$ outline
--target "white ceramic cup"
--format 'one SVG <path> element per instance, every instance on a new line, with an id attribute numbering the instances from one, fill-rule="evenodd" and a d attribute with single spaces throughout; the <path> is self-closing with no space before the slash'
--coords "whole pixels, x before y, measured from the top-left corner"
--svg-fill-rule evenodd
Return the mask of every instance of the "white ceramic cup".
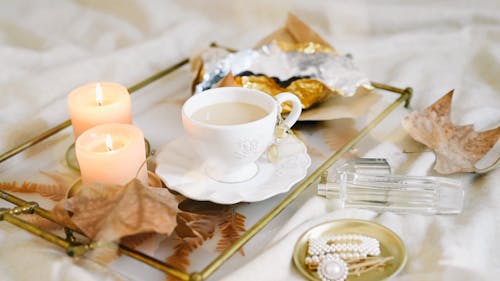
<path id="1" fill-rule="evenodd" d="M 301 111 L 301 102 L 296 96 L 290 93 L 282 93 L 273 97 L 257 90 L 237 87 L 223 87 L 208 90 L 193 96 L 186 101 L 182 108 L 182 118 L 184 129 L 191 143 L 203 162 L 205 171 L 208 176 L 217 181 L 230 183 L 247 181 L 258 173 L 258 167 L 255 162 L 274 141 L 278 114 L 282 113 L 280 103 L 291 102 L 293 106 L 292 110 L 284 121 L 287 126 L 291 127 L 299 118 Z M 237 102 L 252 104 L 264 109 L 267 113 L 263 118 L 250 122 L 232 125 L 215 125 L 193 119 L 192 115 L 203 107 L 220 103 L 230 103 Z"/>

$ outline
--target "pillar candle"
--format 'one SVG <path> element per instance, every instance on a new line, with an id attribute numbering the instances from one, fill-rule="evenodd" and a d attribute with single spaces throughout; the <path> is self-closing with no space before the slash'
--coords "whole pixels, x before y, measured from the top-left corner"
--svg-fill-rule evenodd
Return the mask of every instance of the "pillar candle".
<path id="1" fill-rule="evenodd" d="M 107 82 L 93 83 L 82 86 L 72 91 L 68 97 L 68 107 L 73 127 L 75 139 L 79 136 L 86 130 L 100 124 L 109 123 L 118 123 L 131 124 L 132 120 L 131 113 L 131 101 L 130 96 L 126 88 L 120 84 Z"/>
<path id="2" fill-rule="evenodd" d="M 137 176 L 144 184 L 147 184 L 147 168 L 144 163 L 146 159 L 144 137 L 142 131 L 138 128 L 129 124 L 109 123 L 96 126 L 86 131 L 79 136 L 75 144 L 75 150 L 81 173 L 82 184 L 103 183 L 124 185 Z"/>

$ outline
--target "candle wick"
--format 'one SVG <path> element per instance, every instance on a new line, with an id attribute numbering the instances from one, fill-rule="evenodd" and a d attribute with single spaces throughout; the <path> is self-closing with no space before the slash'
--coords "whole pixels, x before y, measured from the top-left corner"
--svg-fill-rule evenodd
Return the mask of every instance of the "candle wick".
<path id="1" fill-rule="evenodd" d="M 113 143 L 110 135 L 106 135 L 106 137 L 105 144 L 108 151 L 109 152 L 113 150 Z"/>
<path id="2" fill-rule="evenodd" d="M 103 105 L 103 101 L 104 97 L 103 96 L 102 87 L 100 83 L 97 83 L 96 88 L 96 101 L 99 107 Z"/>

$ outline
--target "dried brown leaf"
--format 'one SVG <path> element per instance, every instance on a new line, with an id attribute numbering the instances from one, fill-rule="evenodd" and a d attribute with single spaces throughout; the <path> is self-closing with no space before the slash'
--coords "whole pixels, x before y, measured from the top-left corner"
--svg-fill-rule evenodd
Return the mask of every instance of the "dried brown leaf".
<path id="1" fill-rule="evenodd" d="M 174 253 L 167 259 L 167 263 L 179 269 L 186 271 L 190 264 L 189 255 L 206 241 L 212 238 L 218 228 L 221 232 L 221 237 L 216 247 L 216 251 L 223 251 L 241 237 L 245 230 L 245 216 L 236 212 L 233 206 L 222 205 L 209 202 L 197 201 L 186 199 L 179 204 L 179 212 L 177 216 L 177 225 L 175 231 L 178 237 L 174 249 Z M 167 276 L 168 281 L 179 280 L 172 276 Z M 243 255 L 243 250 L 240 251 Z"/>
<path id="2" fill-rule="evenodd" d="M 15 181 L 12 182 L 0 182 L 0 189 L 5 191 L 9 191 L 21 193 L 36 193 L 53 200 L 58 201 L 64 198 L 67 189 L 58 185 L 27 182 L 24 182 L 20 185 Z"/>
<path id="3" fill-rule="evenodd" d="M 292 130 L 294 134 L 299 140 L 303 142 L 307 149 L 307 153 L 311 156 L 314 156 L 322 158 L 326 158 L 326 156 L 320 151 L 313 146 L 308 143 L 306 139 L 301 132 L 302 131 L 296 130 Z"/>
<path id="4" fill-rule="evenodd" d="M 177 203 L 174 196 L 166 189 L 146 187 L 139 181 L 135 179 L 125 186 L 113 185 L 104 185 L 98 184 L 82 186 L 81 191 L 68 200 L 68 208 L 73 214 L 71 219 L 86 235 L 95 240 L 104 241 L 117 241 L 123 237 L 140 233 L 149 232 L 154 232 L 162 234 L 170 234 L 174 229 L 176 225 L 175 217 L 177 212 Z"/>
<path id="5" fill-rule="evenodd" d="M 60 229 L 63 227 L 62 226 L 58 224 L 39 216 L 36 214 L 20 214 L 19 217 L 20 218 L 38 227 L 47 231 L 51 231 Z"/>
<path id="6" fill-rule="evenodd" d="M 120 254 L 118 250 L 118 245 L 115 243 L 98 243 L 98 244 L 93 250 L 88 253 L 88 257 L 94 261 L 102 265 L 107 265 L 111 263 L 113 261 L 120 256 Z"/>
<path id="7" fill-rule="evenodd" d="M 368 109 L 378 102 L 381 96 L 377 94 L 363 90 L 358 90 L 354 96 L 348 97 L 337 95 L 330 98 L 319 105 L 311 108 L 302 112 L 299 118 L 300 121 L 322 121 L 349 118 L 356 118 L 366 113 Z"/>
<path id="8" fill-rule="evenodd" d="M 135 249 L 136 249 L 144 243 L 149 240 L 155 237 L 157 233 L 150 232 L 148 233 L 141 233 L 129 236 L 124 237 L 120 240 L 120 244 L 122 244 L 130 248 Z"/>
<path id="9" fill-rule="evenodd" d="M 70 172 L 65 173 L 56 171 L 57 172 L 52 172 L 40 171 L 40 173 L 48 177 L 57 183 L 57 184 L 60 188 L 59 193 L 54 195 L 54 196 L 58 196 L 59 200 L 63 199 L 65 196 L 67 191 L 78 179 L 80 175 L 76 173 Z"/>
<path id="10" fill-rule="evenodd" d="M 322 136 L 324 141 L 332 151 L 337 151 L 341 148 L 359 132 L 355 127 L 355 122 L 351 119 L 340 119 L 326 122 L 324 124 L 325 127 L 321 130 Z M 355 153 L 356 149 L 352 149 L 349 151 L 350 155 L 344 155 L 343 157 L 351 158 L 357 156 Z"/>
<path id="11" fill-rule="evenodd" d="M 199 237 L 204 240 L 212 238 L 216 228 L 217 222 L 211 217 L 206 215 L 191 213 L 179 212 L 177 216 L 177 225 L 175 229 L 176 234 L 181 238 L 190 237 Z"/>
<path id="12" fill-rule="evenodd" d="M 312 42 L 319 43 L 326 46 L 330 46 L 333 50 L 333 47 L 326 41 L 322 38 L 310 27 L 300 19 L 293 13 L 289 13 L 284 27 L 278 29 L 264 38 L 257 43 L 256 47 L 260 47 L 273 41 L 278 40 L 291 43 Z"/>
<path id="13" fill-rule="evenodd" d="M 243 215 L 234 211 L 234 209 L 230 212 L 229 212 L 225 219 L 219 226 L 222 236 L 218 242 L 216 248 L 217 251 L 222 252 L 241 238 L 241 235 L 246 231 L 245 228 L 246 217 Z M 244 254 L 243 249 L 241 247 L 240 252 L 243 256 Z"/>
<path id="14" fill-rule="evenodd" d="M 167 258 L 166 262 L 170 265 L 178 269 L 183 271 L 187 271 L 190 264 L 189 254 L 193 251 L 200 246 L 206 241 L 199 237 L 186 237 L 184 238 L 178 238 L 175 246 L 174 247 L 174 251 L 172 255 Z M 167 281 L 176 281 L 181 280 L 174 276 L 167 274 Z"/>
<path id="15" fill-rule="evenodd" d="M 225 205 L 217 204 L 212 202 L 206 201 L 199 201 L 188 199 L 186 199 L 179 203 L 178 209 L 183 211 L 191 213 L 208 215 L 215 216 L 220 216 L 226 213 L 230 208 L 229 206 Z"/>
<path id="16" fill-rule="evenodd" d="M 358 133 L 354 126 L 354 121 L 350 119 L 344 119 L 340 120 L 337 120 L 326 123 L 326 127 L 321 131 L 325 142 L 329 147 L 332 151 L 336 151 L 344 145 Z"/>
<path id="17" fill-rule="evenodd" d="M 175 229 L 177 236 L 173 254 L 167 258 L 166 262 L 171 265 L 181 270 L 186 271 L 190 264 L 189 255 L 206 241 L 213 237 L 216 229 L 217 220 L 214 220 L 214 217 L 201 214 L 184 212 L 179 212 L 177 216 L 177 225 Z M 171 281 L 178 280 L 175 276 L 167 275 L 167 280 Z M 189 205 L 195 204 L 190 202 Z"/>
<path id="18" fill-rule="evenodd" d="M 434 169 L 440 173 L 445 174 L 449 174 L 457 172 L 472 172 L 476 171 L 475 164 L 479 160 L 493 147 L 500 137 L 500 127 L 482 132 L 475 132 L 472 125 L 459 126 L 455 126 L 451 121 L 450 115 L 453 90 L 421 112 L 414 112 L 404 118 L 402 125 L 404 128 L 413 139 L 426 145 L 434 151 L 436 155 L 436 161 Z"/>
<path id="19" fill-rule="evenodd" d="M 52 217 L 55 222 L 63 226 L 65 226 L 78 231 L 82 232 L 74 222 L 72 221 L 67 209 L 66 208 L 66 199 L 60 201 L 56 204 L 54 206 L 52 210 L 51 209 Z"/>

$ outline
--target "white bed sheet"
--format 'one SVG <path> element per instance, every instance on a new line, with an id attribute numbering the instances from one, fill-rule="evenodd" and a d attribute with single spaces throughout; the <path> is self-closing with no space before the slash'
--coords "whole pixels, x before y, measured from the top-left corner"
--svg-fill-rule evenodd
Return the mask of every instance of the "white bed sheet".
<path id="1" fill-rule="evenodd" d="M 68 118 L 65 97 L 75 86 L 91 81 L 110 80 L 129 85 L 207 46 L 211 41 L 237 48 L 248 47 L 283 23 L 288 11 L 292 11 L 314 28 L 341 53 L 352 53 L 359 67 L 373 80 L 400 86 L 412 86 L 414 90 L 413 109 L 422 109 L 451 89 L 455 89 L 452 119 L 458 125 L 473 123 L 477 131 L 500 126 L 500 1 L 494 1 L 295 1 L 140 1 L 136 0 L 112 1 L 0 1 L 0 148 L 4 151 Z M 463 214 L 456 216 L 432 216 L 381 214 L 357 210 L 333 210 L 326 200 L 313 197 L 297 211 L 259 255 L 246 261 L 239 269 L 225 274 L 225 280 L 302 280 L 290 261 L 295 240 L 306 230 L 317 223 L 341 217 L 370 219 L 381 223 L 395 231 L 406 243 L 409 255 L 408 264 L 396 280 L 495 280 L 500 274 L 500 187 L 500 169 L 484 175 L 462 174 L 451 176 L 462 180 L 466 187 L 466 202 Z M 74 262 L 38 239 L 5 223 L 0 222 L 0 280 L 110 280 L 119 278 L 105 270 Z M 364 155 L 388 158 L 397 172 L 418 175 L 432 174 L 433 153 L 411 155 L 402 153 L 407 137 L 398 124 L 408 110 L 399 109 L 373 133 L 382 142 Z M 0 167 L 3 174 L 7 168 Z"/>

